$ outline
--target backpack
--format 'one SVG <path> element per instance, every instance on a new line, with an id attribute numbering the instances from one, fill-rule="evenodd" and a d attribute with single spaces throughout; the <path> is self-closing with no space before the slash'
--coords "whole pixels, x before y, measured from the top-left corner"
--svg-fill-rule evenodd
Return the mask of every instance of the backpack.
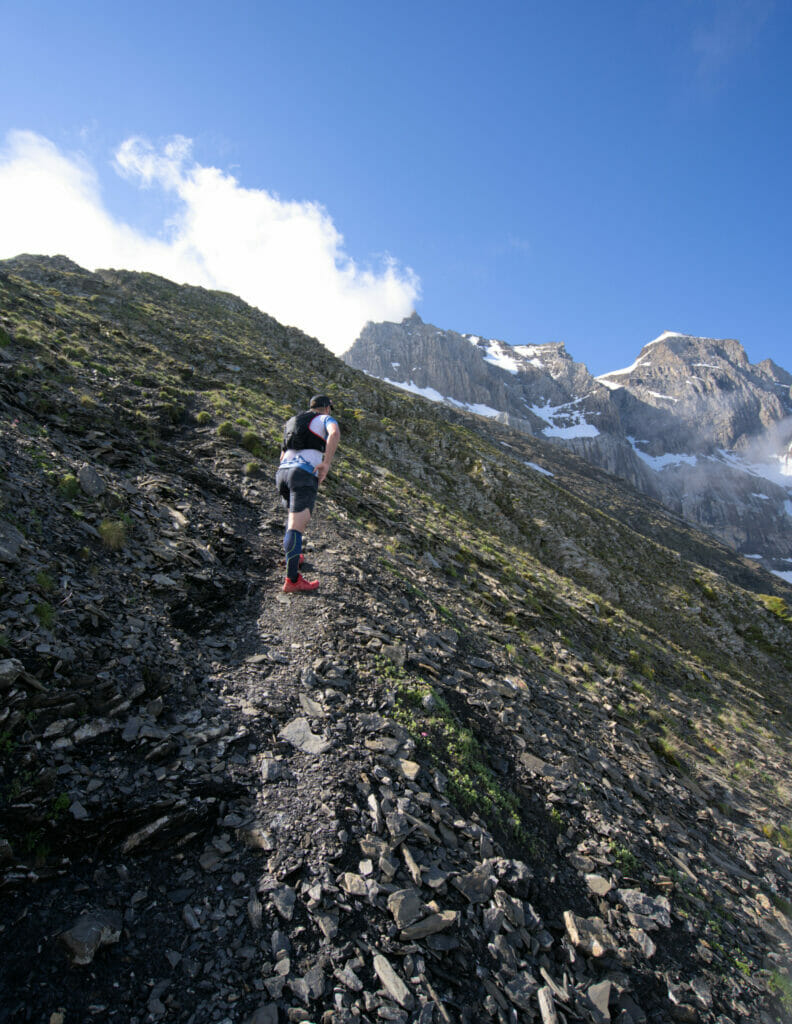
<path id="1" fill-rule="evenodd" d="M 282 447 L 282 451 L 292 450 L 314 449 L 324 453 L 326 449 L 326 440 L 309 430 L 309 425 L 318 414 L 310 410 L 294 416 L 285 423 Z"/>

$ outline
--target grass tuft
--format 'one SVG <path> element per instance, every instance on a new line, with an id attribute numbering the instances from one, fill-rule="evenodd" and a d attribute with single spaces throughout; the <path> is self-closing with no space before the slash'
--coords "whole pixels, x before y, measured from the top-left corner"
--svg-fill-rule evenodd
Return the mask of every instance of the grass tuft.
<path id="1" fill-rule="evenodd" d="M 122 549 L 125 545 L 127 541 L 127 529 L 126 525 L 122 520 L 114 519 L 104 519 L 99 527 L 100 536 L 105 547 L 112 551 L 117 551 Z"/>

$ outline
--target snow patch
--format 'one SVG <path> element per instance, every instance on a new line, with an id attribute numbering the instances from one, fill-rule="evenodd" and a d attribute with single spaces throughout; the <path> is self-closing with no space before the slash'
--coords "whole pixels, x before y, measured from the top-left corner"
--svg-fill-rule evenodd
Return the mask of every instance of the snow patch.
<path id="1" fill-rule="evenodd" d="M 649 390 L 648 394 L 660 399 L 664 399 L 674 402 L 680 401 L 677 397 L 664 395 L 660 393 L 653 391 Z"/>
<path id="2" fill-rule="evenodd" d="M 555 474 L 548 470 L 533 462 L 527 461 L 523 463 L 530 468 L 542 474 L 554 478 Z"/>
<path id="3" fill-rule="evenodd" d="M 638 441 L 633 437 L 628 437 L 627 439 L 638 457 L 654 470 L 658 472 L 670 467 L 678 466 L 684 464 L 697 465 L 697 456 L 677 453 L 667 453 L 660 456 L 652 456 L 641 450 L 638 446 Z"/>
<path id="4" fill-rule="evenodd" d="M 678 332 L 671 331 L 666 331 L 643 347 L 647 348 L 663 341 L 669 338 L 685 337 Z"/>
<path id="5" fill-rule="evenodd" d="M 519 364 L 510 351 L 511 347 L 504 343 L 495 341 L 485 342 L 486 346 L 483 360 L 515 375 L 519 372 Z M 463 335 L 474 347 L 480 347 L 482 340 L 478 335 Z"/>
<path id="6" fill-rule="evenodd" d="M 771 570 L 773 574 L 790 584 L 792 584 L 792 572 L 788 571 L 783 571 Z"/>
<path id="7" fill-rule="evenodd" d="M 581 412 L 573 411 L 571 407 L 579 403 L 582 399 L 578 399 L 572 402 L 556 407 L 548 405 L 544 406 L 528 406 L 535 415 L 549 424 L 541 430 L 546 437 L 556 437 L 568 439 L 599 436 L 600 432 L 595 426 L 587 421 Z M 557 419 L 563 421 L 558 424 Z"/>
<path id="8" fill-rule="evenodd" d="M 530 365 L 540 369 L 544 368 L 544 363 L 542 357 L 542 346 L 526 345 L 514 347 L 514 351 Z"/>
<path id="9" fill-rule="evenodd" d="M 397 381 L 387 378 L 381 378 L 387 383 L 398 388 L 427 399 L 431 401 L 449 404 L 457 408 L 490 418 L 495 418 L 501 415 L 501 411 L 483 404 L 474 403 L 470 404 L 461 402 L 448 396 L 444 396 L 433 387 L 420 387 L 412 381 Z"/>
<path id="10" fill-rule="evenodd" d="M 635 362 L 628 367 L 598 376 L 595 379 L 609 386 L 606 379 L 616 376 L 628 375 L 634 370 L 642 366 L 651 365 L 651 360 L 639 357 Z"/>
<path id="11" fill-rule="evenodd" d="M 750 496 L 761 499 L 766 500 L 773 500 L 769 496 L 762 493 L 756 492 L 751 492 Z"/>
<path id="12" fill-rule="evenodd" d="M 501 411 L 483 404 L 474 403 L 472 404 L 464 403 L 451 398 L 446 398 L 445 401 L 461 409 L 483 416 L 490 418 L 495 418 L 501 415 Z"/>
<path id="13" fill-rule="evenodd" d="M 519 365 L 514 356 L 505 351 L 503 347 L 491 343 L 484 357 L 485 361 L 515 375 L 519 373 Z"/>
<path id="14" fill-rule="evenodd" d="M 382 378 L 385 382 L 401 389 L 420 396 L 426 398 L 431 401 L 441 402 L 445 401 L 444 397 L 435 389 L 430 387 L 422 388 L 414 384 L 412 380 L 408 382 L 401 382 L 386 378 Z"/>
<path id="15" fill-rule="evenodd" d="M 768 462 L 749 461 L 731 451 L 720 449 L 717 453 L 718 458 L 734 468 L 752 475 L 769 481 L 788 490 L 792 484 L 792 464 L 786 464 L 783 454 L 774 456 Z"/>

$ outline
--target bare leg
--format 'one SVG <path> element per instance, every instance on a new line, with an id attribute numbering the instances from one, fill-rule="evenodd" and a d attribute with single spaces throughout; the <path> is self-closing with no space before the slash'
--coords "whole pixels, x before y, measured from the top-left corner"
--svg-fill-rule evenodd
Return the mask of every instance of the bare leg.
<path id="1" fill-rule="evenodd" d="M 286 526 L 287 530 L 296 530 L 302 534 L 306 529 L 311 518 L 311 514 L 310 510 L 306 509 L 299 512 L 289 512 Z"/>

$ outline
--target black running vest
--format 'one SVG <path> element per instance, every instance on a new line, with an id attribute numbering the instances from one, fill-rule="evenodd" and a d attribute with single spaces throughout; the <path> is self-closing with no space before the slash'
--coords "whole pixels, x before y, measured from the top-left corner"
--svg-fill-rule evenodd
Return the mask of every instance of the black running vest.
<path id="1" fill-rule="evenodd" d="M 314 449 L 324 453 L 326 449 L 326 440 L 308 430 L 310 423 L 318 414 L 313 411 L 305 411 L 291 418 L 285 425 L 282 447 L 282 451 L 293 450 Z"/>

